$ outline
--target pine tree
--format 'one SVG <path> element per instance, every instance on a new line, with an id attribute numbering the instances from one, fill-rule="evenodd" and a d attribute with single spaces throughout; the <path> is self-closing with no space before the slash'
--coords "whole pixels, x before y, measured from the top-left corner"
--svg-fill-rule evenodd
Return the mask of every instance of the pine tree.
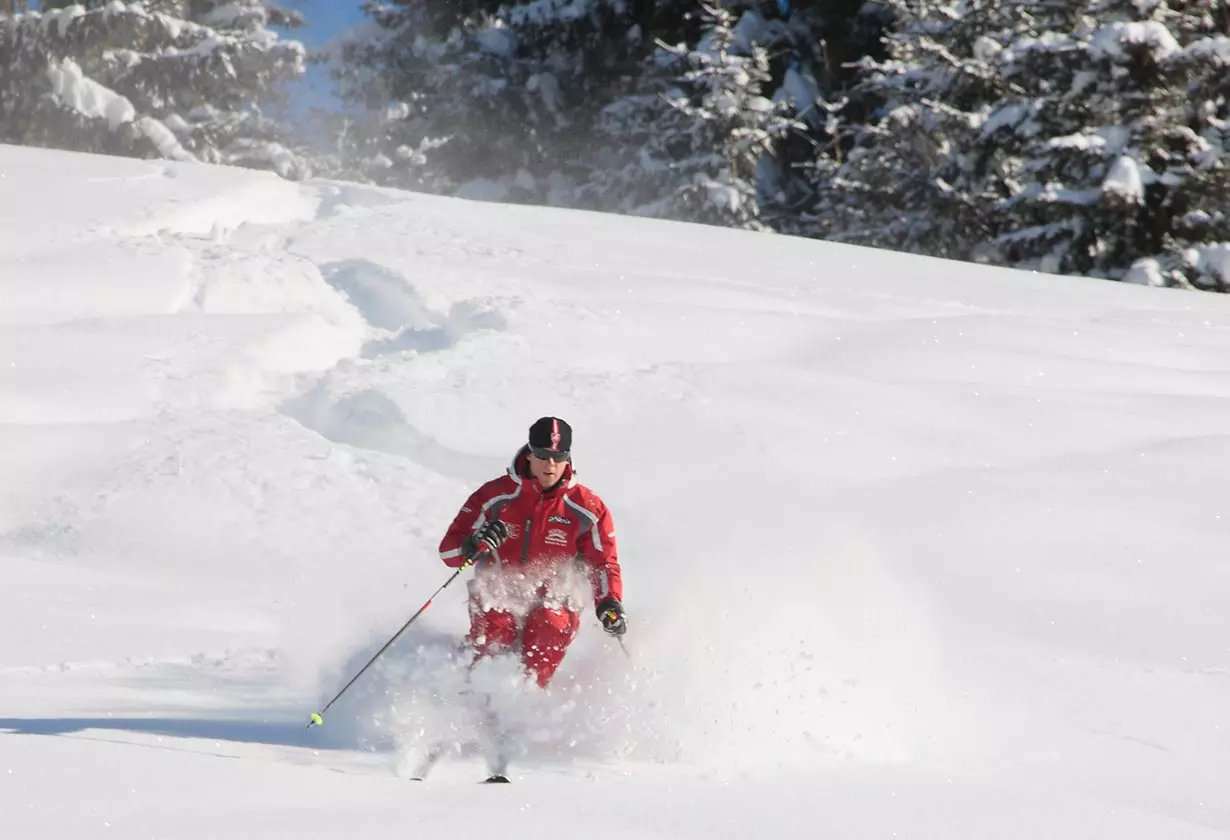
<path id="1" fill-rule="evenodd" d="M 0 141 L 144 157 L 158 157 L 271 168 L 290 178 L 306 174 L 306 163 L 283 143 L 281 127 L 264 109 L 281 103 L 279 85 L 303 73 L 304 48 L 297 41 L 280 41 L 270 26 L 293 27 L 303 23 L 301 17 L 262 0 L 113 0 L 82 3 L 44 2 L 44 11 L 19 14 L 0 22 L 0 64 L 9 71 L 0 81 Z"/>
<path id="2" fill-rule="evenodd" d="M 526 0 L 520 2 L 421 0 L 372 1 L 365 7 L 378 33 L 359 33 L 333 55 L 331 67 L 341 98 L 364 112 L 346 125 L 344 148 L 349 175 L 383 184 L 444 193 L 536 202 L 796 232 L 798 208 L 813 200 L 817 182 L 805 170 L 817 144 L 830 144 L 832 115 L 819 102 L 821 89 L 841 83 L 832 63 L 869 47 L 858 39 L 858 21 L 885 19 L 878 8 L 864 14 L 852 0 L 827 4 L 823 15 L 806 3 L 794 8 L 788 0 L 737 0 L 708 11 L 700 0 Z M 840 44 L 821 44 L 814 34 L 822 29 L 827 36 L 848 35 Z"/>
<path id="3" fill-rule="evenodd" d="M 1212 68 L 1195 45 L 1205 41 L 1211 22 L 1203 12 L 1208 3 L 1103 0 L 1084 9 L 1063 38 L 1010 45 L 1000 63 L 1004 77 L 1032 96 L 1007 103 L 1018 114 L 1032 111 L 1007 134 L 1008 142 L 1019 150 L 1022 174 L 1011 194 L 998 208 L 1007 228 L 992 243 L 1008 262 L 1026 267 L 1123 279 L 1132 266 L 1143 260 L 1159 260 L 1163 282 L 1186 283 L 1183 252 L 1206 236 L 1226 236 L 1226 226 L 1207 225 L 1202 233 L 1191 224 L 1193 211 L 1212 221 L 1226 201 L 1226 153 L 1201 134 L 1191 96 L 1202 74 Z"/>
<path id="4" fill-rule="evenodd" d="M 865 63 L 864 89 L 882 103 L 872 124 L 861 131 L 847 162 L 830 173 L 831 201 L 819 215 L 825 231 L 836 238 L 951 257 L 986 259 L 1026 268 L 1162 283 L 1209 285 L 1211 259 L 1201 258 L 1203 244 L 1226 238 L 1225 68 L 1224 9 L 1213 0 L 1097 0 L 1087 3 L 1002 4 L 988 1 L 909 3 L 891 0 L 896 29 L 890 40 L 890 60 Z"/>
<path id="5" fill-rule="evenodd" d="M 817 207 L 831 205 L 833 196 L 828 195 L 836 164 L 843 156 L 843 138 L 838 132 L 844 121 L 860 122 L 859 106 L 847 87 L 854 74 L 850 68 L 859 58 L 882 52 L 880 44 L 887 13 L 879 3 L 866 0 L 835 0 L 818 4 L 786 0 L 777 0 L 767 9 L 763 6 L 742 15 L 740 27 L 758 11 L 769 15 L 768 25 L 751 27 L 750 37 L 770 54 L 770 80 L 765 87 L 773 101 L 795 117 L 796 124 L 776 138 L 772 155 L 761 158 L 762 219 L 776 231 L 801 236 L 817 236 Z M 771 18 L 774 9 L 782 15 L 780 22 Z"/>
<path id="6" fill-rule="evenodd" d="M 394 0 L 393 4 L 369 3 L 365 9 L 380 27 L 380 35 L 345 43 L 332 67 L 341 98 L 369 109 L 368 123 L 360 125 L 352 149 L 358 174 L 384 184 L 452 194 L 484 180 L 512 193 L 507 196 L 525 201 L 549 200 L 551 183 L 567 177 L 568 163 L 585 147 L 593 102 L 602 100 L 608 87 L 617 85 L 642 46 L 632 7 L 619 0 L 549 0 L 494 6 L 471 3 L 464 11 L 429 0 Z"/>
<path id="7" fill-rule="evenodd" d="M 1192 176 L 1186 180 L 1186 194 L 1173 203 L 1173 241 L 1159 259 L 1145 258 L 1133 266 L 1133 279 L 1193 286 L 1223 292 L 1230 291 L 1230 213 L 1230 89 L 1226 81 L 1230 71 L 1230 6 L 1213 0 L 1192 4 L 1184 23 L 1200 22 L 1194 31 L 1181 31 L 1187 46 L 1175 60 L 1189 80 L 1185 92 L 1189 118 Z"/>
<path id="8" fill-rule="evenodd" d="M 845 120 L 833 129 L 843 147 L 840 163 L 827 158 L 820 165 L 819 205 L 813 211 L 814 233 L 838 240 L 967 260 L 993 231 L 986 211 L 1000 196 L 996 188 L 1003 162 L 996 145 L 996 125 L 986 124 L 985 144 L 978 141 L 990 107 L 1006 93 L 997 65 L 1000 44 L 1024 32 L 1043 31 L 1054 22 L 1043 4 L 1005 4 L 987 1 L 950 2 L 886 0 L 894 26 L 886 38 L 887 57 L 880 61 L 869 56 L 861 61 L 861 80 L 851 92 L 871 113 L 865 126 Z"/>
<path id="9" fill-rule="evenodd" d="M 755 229 L 768 229 L 761 219 L 760 183 L 777 144 L 787 132 L 803 130 L 803 125 L 789 116 L 790 108 L 776 104 L 764 95 L 770 77 L 767 50 L 760 44 L 738 38 L 735 16 L 723 8 L 705 7 L 705 26 L 695 47 L 663 45 L 651 58 L 631 91 L 605 107 L 596 127 L 600 150 L 590 162 L 591 172 L 582 197 L 593 208 L 643 215 Z"/>

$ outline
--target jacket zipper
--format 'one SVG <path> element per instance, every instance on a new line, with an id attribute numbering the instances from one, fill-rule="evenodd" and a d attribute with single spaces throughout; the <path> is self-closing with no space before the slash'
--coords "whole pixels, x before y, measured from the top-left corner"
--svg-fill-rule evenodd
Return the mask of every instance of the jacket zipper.
<path id="1" fill-rule="evenodd" d="M 521 556 L 521 565 L 525 566 L 527 562 L 529 546 L 530 541 L 532 518 L 527 518 L 524 525 Z"/>

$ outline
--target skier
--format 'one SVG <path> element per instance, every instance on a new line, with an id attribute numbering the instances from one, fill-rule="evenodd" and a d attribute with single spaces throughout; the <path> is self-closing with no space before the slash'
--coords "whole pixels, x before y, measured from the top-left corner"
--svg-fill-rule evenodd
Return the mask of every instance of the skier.
<path id="1" fill-rule="evenodd" d="M 550 416 L 537 419 L 529 429 L 528 442 L 518 450 L 505 474 L 486 483 L 470 496 L 450 525 L 439 547 L 445 565 L 456 568 L 477 558 L 474 575 L 469 584 L 470 631 L 466 638 L 478 659 L 499 653 L 518 653 L 528 674 L 543 688 L 550 683 L 580 625 L 579 608 L 574 592 L 580 587 L 591 590 L 598 617 L 608 635 L 623 636 L 627 626 L 622 603 L 622 582 L 612 521 L 608 508 L 596 494 L 576 481 L 571 455 L 572 429 L 563 419 Z"/>

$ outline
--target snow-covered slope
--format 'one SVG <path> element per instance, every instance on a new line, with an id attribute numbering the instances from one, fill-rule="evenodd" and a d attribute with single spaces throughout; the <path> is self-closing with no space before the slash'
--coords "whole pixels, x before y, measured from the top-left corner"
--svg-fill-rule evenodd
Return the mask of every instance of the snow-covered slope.
<path id="1" fill-rule="evenodd" d="M 293 184 L 251 172 L 1 147 L 0 155 L 0 836 L 8 838 L 537 837 L 552 831 L 641 837 L 1190 838 L 1230 833 L 1230 563 L 1230 477 L 1230 301 L 1220 297 L 995 270 L 780 237 L 536 208 L 490 205 L 327 183 Z M 442 530 L 474 485 L 500 472 L 534 418 L 550 412 L 573 422 L 579 475 L 613 507 L 625 570 L 629 658 L 587 620 L 549 695 L 511 697 L 525 743 L 514 786 L 478 789 L 478 758 L 449 760 L 423 785 L 406 780 L 409 757 L 454 717 L 445 654 L 465 630 L 464 587 L 451 588 L 315 730 L 303 724 L 448 575 L 434 554 Z"/>

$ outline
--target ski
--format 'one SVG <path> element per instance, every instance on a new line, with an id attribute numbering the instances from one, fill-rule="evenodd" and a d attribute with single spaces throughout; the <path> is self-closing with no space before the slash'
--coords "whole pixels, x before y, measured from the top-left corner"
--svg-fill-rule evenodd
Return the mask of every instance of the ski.
<path id="1" fill-rule="evenodd" d="M 505 774 L 493 774 L 484 780 L 483 784 L 504 784 L 512 782 Z"/>

